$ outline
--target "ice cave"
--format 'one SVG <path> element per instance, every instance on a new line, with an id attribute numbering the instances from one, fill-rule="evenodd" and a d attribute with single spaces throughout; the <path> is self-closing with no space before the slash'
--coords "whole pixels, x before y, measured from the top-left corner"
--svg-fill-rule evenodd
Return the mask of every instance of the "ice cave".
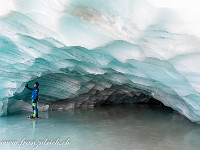
<path id="1" fill-rule="evenodd" d="M 98 149 L 111 150 L 121 149 L 148 150 L 187 149 L 199 150 L 200 130 L 200 21 L 200 1 L 196 0 L 65 0 L 0 0 L 0 136 L 0 147 L 7 149 L 25 149 L 29 148 L 38 149 L 70 149 L 77 150 L 81 149 L 90 150 Z M 40 140 L 70 137 L 70 141 L 66 147 L 53 147 L 45 144 L 33 145 L 14 146 L 1 142 L 7 140 L 17 140 L 25 138 L 29 140 Z M 26 116 L 32 113 L 30 91 L 25 88 L 26 83 L 31 87 L 35 82 L 39 82 L 39 93 L 38 108 L 41 119 L 30 121 Z"/>

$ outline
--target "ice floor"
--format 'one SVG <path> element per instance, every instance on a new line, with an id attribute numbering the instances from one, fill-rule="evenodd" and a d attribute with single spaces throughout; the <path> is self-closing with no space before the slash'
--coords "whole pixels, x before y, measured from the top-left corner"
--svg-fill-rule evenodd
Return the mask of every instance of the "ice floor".
<path id="1" fill-rule="evenodd" d="M 200 125 L 193 123 L 173 110 L 160 106 L 138 105 L 125 106 L 109 106 L 91 109 L 89 110 L 82 110 L 78 109 L 73 111 L 61 112 L 56 111 L 50 112 L 44 112 L 40 113 L 40 119 L 36 120 L 31 120 L 27 119 L 28 113 L 19 114 L 0 118 L 0 137 L 1 143 L 0 148 L 5 150 L 10 149 L 14 150 L 17 149 L 53 149 L 82 150 L 169 150 L 199 150 L 200 144 Z M 21 141 L 27 142 L 20 146 L 15 143 L 15 145 L 10 143 L 4 144 L 5 140 L 17 141 L 19 145 Z M 57 141 L 61 142 L 65 140 L 65 145 L 55 145 L 58 143 L 47 144 L 51 139 L 53 143 Z M 39 142 L 45 142 L 43 143 L 39 144 Z M 32 145 L 34 141 L 36 142 Z"/>

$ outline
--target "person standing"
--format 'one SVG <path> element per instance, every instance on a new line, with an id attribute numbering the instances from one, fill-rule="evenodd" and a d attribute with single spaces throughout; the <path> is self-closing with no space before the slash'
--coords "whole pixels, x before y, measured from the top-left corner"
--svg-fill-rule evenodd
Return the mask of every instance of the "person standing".
<path id="1" fill-rule="evenodd" d="M 25 87 L 32 91 L 32 93 L 31 98 L 32 102 L 33 116 L 31 116 L 29 117 L 33 119 L 38 118 L 38 110 L 37 106 L 38 98 L 39 88 L 38 90 L 39 83 L 37 82 L 34 83 L 34 88 L 29 88 L 27 83 Z"/>

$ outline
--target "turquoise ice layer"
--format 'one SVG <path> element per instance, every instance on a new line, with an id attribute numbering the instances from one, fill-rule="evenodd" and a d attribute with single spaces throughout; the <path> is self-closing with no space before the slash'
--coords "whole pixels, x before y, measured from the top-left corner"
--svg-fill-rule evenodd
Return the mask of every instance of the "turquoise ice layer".
<path id="1" fill-rule="evenodd" d="M 40 82 L 39 107 L 39 111 L 58 110 L 72 109 L 78 107 L 90 108 L 96 105 L 107 102 L 111 103 L 137 103 L 143 101 L 147 101 L 153 98 L 158 100 L 167 106 L 179 112 L 194 122 L 200 122 L 200 52 L 199 45 L 200 41 L 199 32 L 195 27 L 190 30 L 190 23 L 198 24 L 198 20 L 195 15 L 198 5 L 194 7 L 193 11 L 182 18 L 182 14 L 183 8 L 175 9 L 171 6 L 162 7 L 150 0 L 146 1 L 140 0 L 110 0 L 109 2 L 104 0 L 99 1 L 95 0 L 57 0 L 53 1 L 41 0 L 27 0 L 15 1 L 10 0 L 9 3 L 1 1 L 2 10 L 0 12 L 0 105 L 0 115 L 3 116 L 22 111 L 31 111 L 30 106 L 31 106 L 30 93 L 24 88 L 27 82 L 31 87 L 35 81 Z M 194 16 L 191 19 L 189 15 Z M 190 22 L 186 21 L 190 18 Z"/>

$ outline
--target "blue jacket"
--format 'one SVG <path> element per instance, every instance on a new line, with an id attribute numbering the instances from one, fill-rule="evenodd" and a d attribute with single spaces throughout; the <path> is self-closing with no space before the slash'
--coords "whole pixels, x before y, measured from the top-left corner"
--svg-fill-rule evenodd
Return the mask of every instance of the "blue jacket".
<path id="1" fill-rule="evenodd" d="M 39 91 L 38 87 L 31 88 L 27 87 L 28 89 L 32 91 L 31 99 L 34 100 L 38 100 L 38 95 Z"/>

